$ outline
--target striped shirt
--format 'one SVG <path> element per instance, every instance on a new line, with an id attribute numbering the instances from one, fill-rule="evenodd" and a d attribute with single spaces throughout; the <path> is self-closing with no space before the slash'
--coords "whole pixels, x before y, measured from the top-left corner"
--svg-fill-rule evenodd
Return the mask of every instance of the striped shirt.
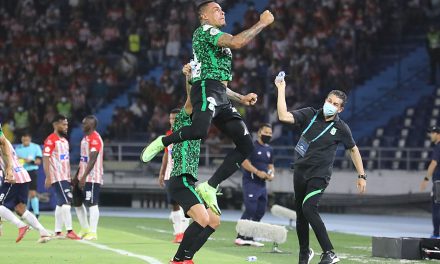
<path id="1" fill-rule="evenodd" d="M 28 182 L 32 181 L 28 173 L 20 163 L 19 164 L 18 158 L 14 149 L 11 143 L 7 140 L 7 147 L 11 150 L 12 156 L 12 160 L 13 164 L 12 165 L 14 178 L 17 184 L 20 184 Z M 5 170 L 5 164 L 2 156 L 0 156 L 0 165 L 3 171 Z"/>
<path id="2" fill-rule="evenodd" d="M 84 136 L 81 142 L 81 154 L 79 166 L 79 171 L 78 176 L 80 181 L 87 167 L 87 165 L 90 160 L 90 156 L 91 152 L 99 152 L 97 159 L 94 166 L 88 175 L 87 174 L 86 182 L 96 183 L 103 184 L 103 148 L 104 144 L 100 135 L 96 130 L 89 135 Z"/>
<path id="3" fill-rule="evenodd" d="M 53 183 L 61 181 L 71 181 L 70 170 L 69 145 L 69 143 L 66 138 L 60 137 L 56 134 L 52 132 L 46 139 L 44 143 L 44 147 L 43 154 L 44 157 L 49 157 L 49 173 L 51 178 L 51 182 Z"/>
<path id="4" fill-rule="evenodd" d="M 170 178 L 171 173 L 173 166 L 172 151 L 173 143 L 165 148 L 165 152 L 169 153 L 168 154 L 167 165 L 165 171 L 164 180 L 169 180 Z M 172 134 L 172 131 L 170 129 L 166 134 L 167 136 L 171 134 Z"/>

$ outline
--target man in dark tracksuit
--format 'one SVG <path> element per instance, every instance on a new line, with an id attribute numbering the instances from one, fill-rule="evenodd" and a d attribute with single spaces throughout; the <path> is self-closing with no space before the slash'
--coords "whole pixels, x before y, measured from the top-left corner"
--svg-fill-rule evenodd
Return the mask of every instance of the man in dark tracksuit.
<path id="1" fill-rule="evenodd" d="M 428 130 L 431 140 L 435 145 L 433 149 L 431 161 L 428 167 L 426 176 L 424 178 L 421 185 L 422 192 L 427 186 L 427 185 L 432 177 L 433 186 L 432 207 L 432 211 L 433 233 L 432 238 L 440 238 L 440 202 L 436 198 L 436 193 L 440 191 L 435 187 L 437 186 L 436 182 L 440 180 L 440 170 L 438 164 L 440 161 L 440 127 L 434 126 Z"/>
<path id="2" fill-rule="evenodd" d="M 300 246 L 299 264 L 309 264 L 314 254 L 309 245 L 309 223 L 312 228 L 323 251 L 320 264 L 336 263 L 340 261 L 334 252 L 327 231 L 318 211 L 318 205 L 321 197 L 330 180 L 337 147 L 340 142 L 349 152 L 358 174 L 357 186 L 360 193 L 365 192 L 366 178 L 360 153 L 352 137 L 349 127 L 339 118 L 338 113 L 342 112 L 347 99 L 345 93 L 336 89 L 329 93 L 322 109 L 316 110 L 310 107 L 288 112 L 285 99 L 285 80 L 276 80 L 275 83 L 278 89 L 278 96 L 277 107 L 279 118 L 282 122 L 299 125 L 302 135 L 295 148 L 299 156 L 294 165 L 294 184 L 297 218 L 296 224 L 297 234 Z"/>
<path id="3" fill-rule="evenodd" d="M 245 206 L 245 210 L 241 218 L 254 221 L 260 221 L 264 215 L 266 210 L 268 200 L 267 195 L 266 180 L 271 181 L 274 177 L 273 148 L 268 144 L 272 137 L 272 129 L 271 124 L 261 124 L 257 134 L 257 139 L 254 143 L 254 150 L 250 157 L 242 163 L 243 171 L 242 185 L 243 191 L 243 198 Z M 238 234 L 235 244 L 238 245 L 264 246 L 264 244 L 255 241 L 250 237 L 244 237 Z"/>

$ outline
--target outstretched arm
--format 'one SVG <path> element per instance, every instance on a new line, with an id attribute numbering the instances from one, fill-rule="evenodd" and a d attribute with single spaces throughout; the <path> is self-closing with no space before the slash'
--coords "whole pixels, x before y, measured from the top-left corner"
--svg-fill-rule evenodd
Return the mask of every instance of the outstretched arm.
<path id="1" fill-rule="evenodd" d="M 226 91 L 226 93 L 228 98 L 233 101 L 238 102 L 244 105 L 249 106 L 255 105 L 258 96 L 254 93 L 250 93 L 246 95 L 242 95 L 233 91 L 229 88 L 227 86 Z"/>
<path id="2" fill-rule="evenodd" d="M 266 10 L 260 16 L 260 20 L 250 28 L 234 36 L 226 33 L 219 37 L 217 44 L 218 46 L 223 47 L 234 49 L 239 49 L 247 44 L 258 34 L 266 27 L 271 24 L 274 20 L 274 16 L 270 11 Z"/>
<path id="3" fill-rule="evenodd" d="M 285 97 L 285 88 L 286 84 L 284 80 L 279 80 L 275 79 L 275 84 L 278 90 L 277 109 L 279 119 L 281 122 L 293 124 L 295 123 L 295 120 L 293 114 L 287 111 L 287 109 Z"/>

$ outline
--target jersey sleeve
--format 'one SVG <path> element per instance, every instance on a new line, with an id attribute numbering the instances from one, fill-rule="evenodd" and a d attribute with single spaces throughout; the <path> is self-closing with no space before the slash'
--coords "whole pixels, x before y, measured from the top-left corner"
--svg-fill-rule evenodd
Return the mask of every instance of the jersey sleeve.
<path id="1" fill-rule="evenodd" d="M 205 40 L 211 44 L 217 47 L 218 39 L 225 33 L 223 32 L 217 28 L 207 25 L 206 24 L 203 28 L 203 30 L 202 34 Z"/>
<path id="2" fill-rule="evenodd" d="M 436 146 L 433 150 L 432 154 L 432 158 L 431 159 L 436 161 L 439 162 L 440 162 L 440 147 L 438 147 Z"/>
<path id="3" fill-rule="evenodd" d="M 48 138 L 44 143 L 44 147 L 43 156 L 50 157 L 55 147 L 55 142 L 50 138 Z"/>
<path id="4" fill-rule="evenodd" d="M 274 164 L 274 151 L 272 147 L 270 149 L 270 157 L 269 164 Z"/>
<path id="5" fill-rule="evenodd" d="M 344 122 L 343 127 L 343 129 L 341 137 L 341 141 L 345 148 L 345 149 L 349 149 L 353 148 L 356 144 L 352 136 L 352 134 L 350 128 Z"/>
<path id="6" fill-rule="evenodd" d="M 36 155 L 35 156 L 39 158 L 42 158 L 43 154 L 42 156 L 42 151 L 40 145 L 36 144 L 34 145 L 35 147 L 35 151 Z"/>
<path id="7" fill-rule="evenodd" d="M 291 112 L 295 120 L 295 123 L 301 127 L 305 127 L 315 114 L 316 112 L 317 111 L 310 107 L 308 107 L 306 108 L 299 109 Z"/>
<path id="8" fill-rule="evenodd" d="M 101 140 L 99 138 L 96 134 L 92 134 L 94 135 L 91 135 L 89 147 L 90 152 L 99 152 L 101 150 L 102 146 Z"/>

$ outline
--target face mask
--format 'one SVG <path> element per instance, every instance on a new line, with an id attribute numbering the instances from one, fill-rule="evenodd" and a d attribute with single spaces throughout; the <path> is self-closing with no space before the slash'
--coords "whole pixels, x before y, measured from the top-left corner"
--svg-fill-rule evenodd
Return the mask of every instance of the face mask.
<path id="1" fill-rule="evenodd" d="M 264 144 L 268 144 L 270 141 L 272 137 L 273 136 L 261 135 L 261 139 Z"/>
<path id="2" fill-rule="evenodd" d="M 323 110 L 324 116 L 332 116 L 336 114 L 337 114 L 337 109 L 338 111 L 337 107 L 327 102 L 326 101 L 323 107 Z"/>

